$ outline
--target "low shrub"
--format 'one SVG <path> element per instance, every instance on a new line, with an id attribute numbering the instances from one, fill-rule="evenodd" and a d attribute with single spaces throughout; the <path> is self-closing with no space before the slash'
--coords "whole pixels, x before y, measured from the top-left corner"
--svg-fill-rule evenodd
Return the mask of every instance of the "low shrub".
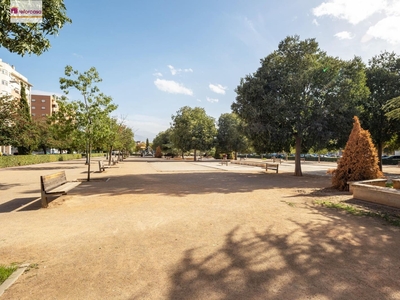
<path id="1" fill-rule="evenodd" d="M 28 165 L 60 161 L 64 161 L 82 158 L 81 154 L 50 154 L 46 155 L 27 155 L 5 156 L 0 156 L 0 168 L 4 168 L 11 167 Z"/>

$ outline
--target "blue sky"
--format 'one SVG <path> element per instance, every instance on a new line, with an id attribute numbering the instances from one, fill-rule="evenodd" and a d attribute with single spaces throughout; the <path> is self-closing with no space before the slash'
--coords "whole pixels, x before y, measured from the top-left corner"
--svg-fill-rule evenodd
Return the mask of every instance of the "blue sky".
<path id="1" fill-rule="evenodd" d="M 158 132 L 168 128 L 173 114 L 182 106 L 203 107 L 209 115 L 217 119 L 222 113 L 231 112 L 230 107 L 236 96 L 234 91 L 242 77 L 257 70 L 260 60 L 276 49 L 279 42 L 289 35 L 300 35 L 301 39 L 316 38 L 321 48 L 330 55 L 349 60 L 357 54 L 365 61 L 385 50 L 400 53 L 400 0 L 284 0 L 278 1 L 256 0 L 237 1 L 231 0 L 196 1 L 188 0 L 161 0 L 81 1 L 65 0 L 68 15 L 74 23 L 65 26 L 57 37 L 51 39 L 52 48 L 40 56 L 17 56 L 0 47 L 0 58 L 12 65 L 34 85 L 33 90 L 60 94 L 59 78 L 64 75 L 65 66 L 70 65 L 82 72 L 95 66 L 103 80 L 99 85 L 100 90 L 111 97 L 119 107 L 114 115 L 122 118 L 135 132 L 135 140 L 152 139 Z M 71 100 L 77 99 L 77 95 L 72 95 Z"/>

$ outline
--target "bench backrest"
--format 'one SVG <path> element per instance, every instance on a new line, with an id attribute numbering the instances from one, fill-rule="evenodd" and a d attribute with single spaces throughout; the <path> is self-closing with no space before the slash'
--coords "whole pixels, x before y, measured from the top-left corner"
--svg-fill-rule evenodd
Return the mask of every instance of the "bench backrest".
<path id="1" fill-rule="evenodd" d="M 66 177 L 65 171 L 61 171 L 53 174 L 41 176 L 41 187 L 43 191 L 46 191 L 59 186 L 67 182 Z"/>

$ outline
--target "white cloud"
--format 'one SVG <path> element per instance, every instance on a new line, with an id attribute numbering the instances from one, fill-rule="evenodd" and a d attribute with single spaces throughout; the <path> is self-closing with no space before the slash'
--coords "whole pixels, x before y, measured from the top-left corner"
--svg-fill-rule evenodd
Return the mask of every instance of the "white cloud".
<path id="1" fill-rule="evenodd" d="M 72 55 L 79 58 L 83 58 L 83 56 L 79 54 L 75 53 L 72 53 Z"/>
<path id="2" fill-rule="evenodd" d="M 313 9 L 313 14 L 318 17 L 325 16 L 331 16 L 335 18 L 342 19 L 354 25 L 355 25 L 375 15 L 380 18 L 378 19 L 374 18 L 374 25 L 370 26 L 364 34 L 361 40 L 362 44 L 375 39 L 381 39 L 393 45 L 400 44 L 400 1 L 396 0 L 327 0 Z M 349 32 L 344 31 L 334 35 L 340 39 L 350 39 L 355 38 Z"/>
<path id="3" fill-rule="evenodd" d="M 215 103 L 219 102 L 219 99 L 216 99 L 207 97 L 206 100 L 211 103 Z"/>
<path id="4" fill-rule="evenodd" d="M 161 74 L 163 73 L 157 72 L 152 74 L 154 75 L 152 76 L 160 77 L 164 76 Z"/>
<path id="5" fill-rule="evenodd" d="M 387 8 L 387 0 L 330 0 L 325 2 L 318 6 L 313 9 L 313 14 L 318 17 L 325 16 L 325 15 L 334 17 L 345 20 L 352 24 L 357 24 L 362 21 L 366 19 L 374 14 L 382 11 Z"/>
<path id="6" fill-rule="evenodd" d="M 129 117 L 124 121 L 128 127 L 132 128 L 134 132 L 135 140 L 140 140 L 145 141 L 148 137 L 150 141 L 161 131 L 166 130 L 169 126 L 169 120 L 167 119 L 158 118 L 153 116 L 147 115 L 137 114 Z"/>
<path id="7" fill-rule="evenodd" d="M 312 24 L 317 25 L 315 26 L 319 26 L 319 24 L 317 20 L 315 19 L 313 19 Z"/>
<path id="8" fill-rule="evenodd" d="M 387 41 L 392 44 L 400 44 L 400 16 L 391 16 L 381 20 L 373 26 L 370 27 L 367 32 L 365 37 L 363 39 L 364 42 L 369 40 L 372 38 L 379 38 Z"/>
<path id="9" fill-rule="evenodd" d="M 169 93 L 176 94 L 181 94 L 193 96 L 193 91 L 185 87 L 181 84 L 177 82 L 173 81 L 160 79 L 159 78 L 154 81 L 154 83 L 159 90 Z"/>
<path id="10" fill-rule="evenodd" d="M 194 71 L 190 68 L 186 69 L 175 69 L 172 65 L 168 65 L 168 67 L 170 70 L 172 75 L 175 75 L 180 73 L 183 72 L 187 73 L 188 72 L 192 72 Z"/>
<path id="11" fill-rule="evenodd" d="M 346 31 L 341 31 L 343 32 L 339 32 L 334 35 L 336 37 L 342 40 L 345 39 L 353 39 L 354 37 L 350 32 Z"/>
<path id="12" fill-rule="evenodd" d="M 197 99 L 198 102 L 203 102 L 199 99 Z"/>
<path id="13" fill-rule="evenodd" d="M 211 90 L 216 93 L 219 94 L 225 95 L 227 87 L 225 87 L 219 84 L 215 85 L 213 84 L 209 84 L 209 86 L 210 90 Z"/>

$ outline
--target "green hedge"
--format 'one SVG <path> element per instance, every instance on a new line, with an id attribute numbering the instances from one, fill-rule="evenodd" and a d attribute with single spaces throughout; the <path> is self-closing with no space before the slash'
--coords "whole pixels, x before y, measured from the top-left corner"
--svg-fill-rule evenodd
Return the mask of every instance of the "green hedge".
<path id="1" fill-rule="evenodd" d="M 60 161 L 64 161 L 82 158 L 81 154 L 52 154 L 50 155 L 22 155 L 4 156 L 0 156 L 0 168 L 29 165 L 36 164 L 52 162 Z"/>

